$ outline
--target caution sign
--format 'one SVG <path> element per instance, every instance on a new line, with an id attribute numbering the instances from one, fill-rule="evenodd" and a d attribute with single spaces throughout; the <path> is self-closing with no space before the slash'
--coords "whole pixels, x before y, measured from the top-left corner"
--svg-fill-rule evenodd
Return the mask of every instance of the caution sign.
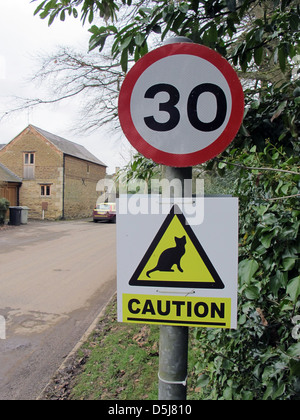
<path id="1" fill-rule="evenodd" d="M 204 249 L 178 206 L 174 205 L 162 225 L 131 278 L 129 282 L 130 286 L 179 287 L 213 289 L 223 289 L 224 285 L 219 275 L 210 260 Z"/>
<path id="2" fill-rule="evenodd" d="M 159 212 L 146 213 L 144 209 L 152 209 L 147 196 L 140 196 L 139 205 L 143 212 L 121 212 L 120 208 L 126 208 L 118 204 L 117 243 L 117 272 L 118 322 L 184 326 L 193 326 L 205 328 L 237 329 L 238 248 L 238 199 L 230 197 L 211 197 L 197 198 L 183 202 L 159 202 Z M 128 209 L 133 209 L 129 206 L 132 197 L 128 197 Z M 194 217 L 197 210 L 202 217 Z"/>
<path id="3" fill-rule="evenodd" d="M 165 325 L 190 326 L 194 326 L 214 328 L 230 328 L 231 316 L 231 298 L 207 298 L 174 296 L 140 295 L 123 294 L 123 321 L 130 323 L 145 323 Z"/>

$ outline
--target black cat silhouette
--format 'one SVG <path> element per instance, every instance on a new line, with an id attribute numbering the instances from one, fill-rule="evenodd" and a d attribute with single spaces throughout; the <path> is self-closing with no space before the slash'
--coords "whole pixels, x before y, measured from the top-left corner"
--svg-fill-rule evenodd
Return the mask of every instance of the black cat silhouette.
<path id="1" fill-rule="evenodd" d="M 179 271 L 184 272 L 180 265 L 181 259 L 185 253 L 186 236 L 181 237 L 183 238 L 174 237 L 176 245 L 175 247 L 169 248 L 163 251 L 160 256 L 156 267 L 152 269 L 147 272 L 147 277 L 150 278 L 150 274 L 155 271 L 175 272 L 172 268 L 175 263 Z"/>

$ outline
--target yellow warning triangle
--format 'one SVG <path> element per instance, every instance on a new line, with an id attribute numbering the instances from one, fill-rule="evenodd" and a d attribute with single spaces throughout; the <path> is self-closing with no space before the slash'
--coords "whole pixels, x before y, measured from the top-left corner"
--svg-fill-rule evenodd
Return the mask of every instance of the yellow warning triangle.
<path id="1" fill-rule="evenodd" d="M 196 236 L 177 205 L 174 205 L 141 261 L 138 267 L 130 280 L 129 285 L 136 286 L 186 287 L 197 288 L 208 288 L 223 289 L 224 285 L 218 274 Z"/>

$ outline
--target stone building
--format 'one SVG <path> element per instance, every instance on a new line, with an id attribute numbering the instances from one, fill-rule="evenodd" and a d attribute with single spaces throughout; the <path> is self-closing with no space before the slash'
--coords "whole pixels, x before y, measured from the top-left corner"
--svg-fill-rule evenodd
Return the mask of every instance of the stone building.
<path id="1" fill-rule="evenodd" d="M 18 195 L 16 204 L 30 208 L 29 218 L 42 219 L 74 218 L 87 217 L 91 216 L 99 194 L 96 190 L 97 182 L 106 177 L 106 165 L 98 159 L 82 146 L 62 138 L 32 125 L 30 125 L 0 150 L 0 164 L 12 173 L 20 183 Z"/>

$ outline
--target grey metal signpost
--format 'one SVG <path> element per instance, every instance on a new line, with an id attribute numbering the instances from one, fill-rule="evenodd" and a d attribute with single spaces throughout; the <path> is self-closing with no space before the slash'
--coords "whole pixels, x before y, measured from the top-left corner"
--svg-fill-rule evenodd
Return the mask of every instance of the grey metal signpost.
<path id="1" fill-rule="evenodd" d="M 186 396 L 188 369 L 188 342 L 189 328 L 182 326 L 169 326 L 161 325 L 160 330 L 159 361 L 159 400 L 185 400 Z M 184 191 L 184 180 L 192 179 L 192 167 L 182 168 L 166 167 L 165 174 L 166 179 L 170 180 L 177 179 L 181 181 L 182 187 L 176 190 L 176 185 L 173 192 L 175 197 L 186 196 L 184 197 L 192 196 L 192 191 Z M 175 184 L 178 186 L 181 184 Z"/>
<path id="2" fill-rule="evenodd" d="M 169 326 L 161 325 L 160 330 L 159 361 L 159 400 L 186 400 L 188 368 L 188 343 L 189 327 Z M 184 191 L 184 181 L 192 178 L 192 167 L 182 168 L 166 167 L 165 174 L 165 178 L 171 181 L 174 179 L 181 181 L 181 188 L 173 191 L 174 197 L 181 197 L 183 194 L 185 197 L 192 196 L 192 191 Z M 176 37 L 165 41 L 164 45 L 181 42 L 193 42 L 185 37 Z"/>
<path id="3" fill-rule="evenodd" d="M 234 138 L 242 122 L 244 106 L 243 91 L 236 73 L 223 57 L 206 47 L 193 43 L 188 38 L 179 37 L 170 39 L 161 47 L 149 53 L 137 62 L 127 75 L 122 86 L 119 98 L 119 116 L 122 129 L 129 141 L 140 153 L 158 163 L 165 165 L 165 178 L 170 181 L 177 180 L 174 184 L 173 197 L 162 197 L 171 199 L 192 197 L 191 182 L 184 182 L 192 179 L 192 167 L 197 164 L 204 163 L 222 152 Z M 180 307 L 186 303 L 188 308 L 187 319 L 181 319 L 181 313 L 174 314 L 172 318 L 158 319 L 152 302 L 159 302 L 171 296 L 157 298 L 156 281 L 148 276 L 153 272 L 153 264 L 145 270 L 150 258 L 168 228 L 164 222 L 152 243 L 140 261 L 134 261 L 131 254 L 129 267 L 128 241 L 132 234 L 128 229 L 128 224 L 119 228 L 119 238 L 126 240 L 126 249 L 119 244 L 121 258 L 118 279 L 118 319 L 124 322 L 138 322 L 161 323 L 159 363 L 159 400 L 185 400 L 187 387 L 188 333 L 188 325 L 210 326 L 230 328 L 235 328 L 236 308 L 237 250 L 234 250 L 232 270 L 227 267 L 230 257 L 223 264 L 226 268 L 223 278 L 224 283 L 217 279 L 217 273 L 194 233 L 189 228 L 190 236 L 194 239 L 185 245 L 190 247 L 191 255 L 198 255 L 202 263 L 197 267 L 194 258 L 189 265 L 196 268 L 196 276 L 190 273 L 185 280 L 184 287 L 199 281 L 196 287 L 224 289 L 224 294 L 219 290 L 215 296 L 207 291 L 202 295 L 196 294 L 194 298 L 178 297 L 176 302 Z M 208 308 L 207 304 L 212 298 L 219 302 L 223 298 L 217 310 L 222 322 L 215 322 L 215 308 L 210 319 L 203 321 L 209 310 L 199 313 L 200 306 Z M 182 282 L 174 278 L 160 281 L 168 288 L 181 287 Z M 196 302 L 196 320 L 192 321 L 192 302 Z M 178 221 L 179 230 L 188 234 L 183 222 Z M 232 229 L 236 236 L 231 243 L 237 244 L 237 222 Z M 232 214 L 237 221 L 237 203 L 234 204 Z M 198 254 L 193 254 L 194 244 L 198 243 Z M 157 271 L 173 272 L 170 268 Z M 171 224 L 171 212 L 166 221 Z M 211 238 L 211 231 L 206 232 L 206 237 Z M 210 252 L 216 249 L 216 239 Z M 205 272 L 209 273 L 209 277 L 205 282 Z M 172 241 L 178 231 L 173 231 Z M 149 225 L 145 231 L 149 235 Z M 218 215 L 218 221 L 224 216 Z M 216 227 L 214 218 L 212 226 Z M 213 302 L 214 308 L 218 304 Z"/>

